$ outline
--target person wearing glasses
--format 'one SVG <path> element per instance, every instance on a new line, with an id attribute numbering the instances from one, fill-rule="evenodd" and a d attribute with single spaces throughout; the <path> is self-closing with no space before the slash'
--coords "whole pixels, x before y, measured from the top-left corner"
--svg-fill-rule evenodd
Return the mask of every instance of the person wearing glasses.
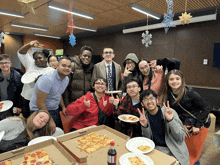
<path id="1" fill-rule="evenodd" d="M 94 66 L 92 77 L 92 82 L 90 83 L 93 83 L 96 78 L 99 77 L 105 78 L 108 82 L 108 84 L 107 91 L 111 91 L 120 90 L 122 86 L 121 68 L 121 66 L 115 62 L 114 63 L 113 59 L 115 56 L 113 49 L 109 47 L 105 47 L 103 50 L 103 52 L 102 56 L 104 59 L 104 60 L 100 62 L 95 65 Z"/>
<path id="2" fill-rule="evenodd" d="M 48 60 L 49 66 L 55 69 L 57 68 L 58 64 L 58 57 L 55 55 L 50 55 L 48 58 Z"/>
<path id="3" fill-rule="evenodd" d="M 109 116 L 112 114 L 113 110 L 113 105 L 115 100 L 113 96 L 105 95 L 105 91 L 107 87 L 107 81 L 103 78 L 99 78 L 95 79 L 92 86 L 94 90 L 94 92 L 89 92 L 85 95 L 78 99 L 74 102 L 67 106 L 66 110 L 66 114 L 69 115 L 73 116 L 77 118 L 73 123 L 72 127 L 70 131 L 74 131 L 80 129 L 93 125 L 99 125 L 98 120 L 99 108 Z M 96 103 L 95 97 L 96 95 L 97 101 Z"/>
<path id="4" fill-rule="evenodd" d="M 141 89 L 138 83 L 135 79 L 132 79 L 128 81 L 126 85 L 126 90 L 127 94 L 123 99 L 119 105 L 119 107 L 116 106 L 115 109 L 117 109 L 117 115 L 128 114 L 133 115 L 139 117 L 139 114 L 137 110 L 139 108 L 141 108 L 141 105 L 139 97 L 140 97 L 140 93 Z M 139 122 L 134 123 L 130 123 L 124 122 L 122 120 L 121 127 L 121 132 L 131 137 L 137 137 L 142 136 L 141 133 L 141 127 Z"/>
<path id="5" fill-rule="evenodd" d="M 94 64 L 91 62 L 93 49 L 89 46 L 85 45 L 80 50 L 80 55 L 76 57 L 73 58 L 72 67 L 72 71 L 70 75 L 69 76 L 69 80 L 70 78 L 69 84 L 64 93 L 63 96 L 64 103 L 66 107 L 71 103 L 78 99 L 79 98 L 84 95 L 91 90 L 91 81 Z"/>
<path id="6" fill-rule="evenodd" d="M 22 106 L 21 102 L 21 93 L 23 85 L 21 81 L 22 73 L 21 73 L 16 69 L 12 67 L 11 68 L 12 64 L 8 54 L 3 54 L 1 55 L 0 56 L 0 102 L 6 100 L 11 100 L 13 103 L 13 107 L 16 107 L 16 113 L 20 113 L 21 111 Z M 13 115 L 12 110 L 11 108 L 8 112 L 3 113 L 2 112 L 0 116 L 0 120 L 6 118 L 4 117 L 9 116 Z"/>
<path id="7" fill-rule="evenodd" d="M 42 48 L 43 45 L 41 44 L 36 40 L 34 40 L 23 46 L 18 50 L 17 54 L 20 61 L 25 68 L 27 73 L 28 72 L 32 71 L 36 71 L 40 74 L 38 75 L 42 75 L 51 71 L 54 70 L 53 68 L 49 67 L 48 68 L 47 59 L 49 52 L 48 50 L 38 51 L 34 52 L 33 55 L 29 53 L 28 52 L 29 49 L 34 47 L 38 48 Z M 25 118 L 27 118 L 30 114 L 30 110 L 29 106 L 30 100 L 34 92 L 35 81 L 30 83 L 24 84 L 21 95 L 22 96 L 23 104 L 22 113 Z"/>
<path id="8" fill-rule="evenodd" d="M 184 128 L 182 122 L 179 118 L 177 112 L 169 106 L 169 101 L 168 101 L 166 106 L 164 102 L 162 109 L 161 107 L 157 105 L 158 103 L 157 95 L 153 90 L 149 89 L 143 91 L 140 96 L 140 100 L 143 107 L 142 109 L 138 109 L 139 114 L 140 116 L 139 121 L 141 125 L 141 128 L 143 136 L 148 138 L 154 141 L 155 145 L 155 149 L 156 149 L 168 155 L 173 156 L 179 161 L 181 165 L 188 165 L 190 164 L 189 159 L 189 154 L 188 149 L 185 142 L 185 133 Z"/>

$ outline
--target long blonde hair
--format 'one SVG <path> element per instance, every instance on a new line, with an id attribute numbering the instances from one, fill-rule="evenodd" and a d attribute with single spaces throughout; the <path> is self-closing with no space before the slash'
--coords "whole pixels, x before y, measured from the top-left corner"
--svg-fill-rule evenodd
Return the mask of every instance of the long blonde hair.
<path id="1" fill-rule="evenodd" d="M 169 72 L 168 73 L 165 78 L 162 90 L 162 95 L 161 99 L 163 103 L 166 103 L 168 100 L 168 93 L 171 92 L 172 92 L 172 90 L 168 83 L 170 75 L 173 74 L 180 76 L 180 77 L 182 81 L 182 83 L 178 91 L 178 92 L 177 96 L 178 95 L 174 103 L 172 104 L 179 104 L 179 103 L 186 92 L 186 89 L 185 78 L 182 73 L 181 71 L 174 69 L 176 70 L 172 70 Z"/>
<path id="2" fill-rule="evenodd" d="M 26 128 L 25 130 L 27 134 L 26 137 L 29 137 L 30 141 L 31 140 L 35 138 L 34 134 L 37 132 L 39 136 L 48 136 L 52 135 L 52 130 L 49 124 L 51 117 L 48 111 L 42 110 L 38 110 L 36 111 L 29 116 L 26 122 Z M 36 129 L 36 127 L 33 122 L 34 117 L 39 113 L 41 112 L 44 112 L 48 114 L 49 115 L 49 119 L 47 123 L 41 128 L 40 129 Z"/>

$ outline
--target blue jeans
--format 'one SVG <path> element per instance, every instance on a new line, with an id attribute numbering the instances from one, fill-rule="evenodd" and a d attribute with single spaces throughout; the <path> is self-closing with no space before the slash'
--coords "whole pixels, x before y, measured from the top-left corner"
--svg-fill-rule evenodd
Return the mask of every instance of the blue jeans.
<path id="1" fill-rule="evenodd" d="M 195 165 L 200 165 L 200 159 L 198 159 L 198 161 L 193 164 Z"/>

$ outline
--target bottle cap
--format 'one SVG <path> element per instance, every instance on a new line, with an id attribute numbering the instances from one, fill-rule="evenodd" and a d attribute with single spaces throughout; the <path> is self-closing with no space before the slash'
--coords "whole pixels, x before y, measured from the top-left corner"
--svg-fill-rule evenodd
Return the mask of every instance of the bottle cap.
<path id="1" fill-rule="evenodd" d="M 114 146 L 115 144 L 114 140 L 113 142 L 112 140 L 110 143 L 111 146 Z"/>

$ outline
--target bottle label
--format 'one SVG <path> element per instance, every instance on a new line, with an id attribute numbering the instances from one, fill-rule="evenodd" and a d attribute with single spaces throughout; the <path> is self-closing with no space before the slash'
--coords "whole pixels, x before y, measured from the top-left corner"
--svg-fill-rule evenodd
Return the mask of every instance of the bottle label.
<path id="1" fill-rule="evenodd" d="M 116 163 L 117 159 L 117 155 L 113 156 L 108 155 L 108 163 Z"/>

